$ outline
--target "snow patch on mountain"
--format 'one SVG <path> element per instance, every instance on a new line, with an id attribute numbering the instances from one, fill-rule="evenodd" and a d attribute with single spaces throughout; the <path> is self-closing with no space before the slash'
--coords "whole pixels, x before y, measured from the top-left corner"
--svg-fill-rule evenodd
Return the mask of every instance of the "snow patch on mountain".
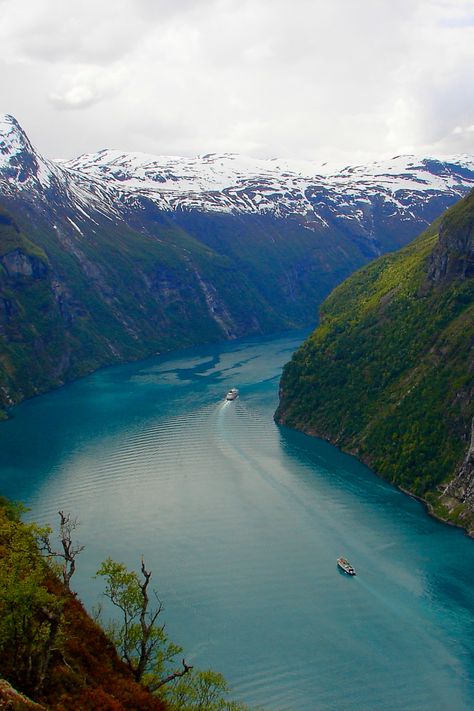
<path id="1" fill-rule="evenodd" d="M 149 200 L 162 211 L 196 211 L 212 213 L 251 214 L 269 214 L 279 217 L 297 216 L 306 224 L 327 227 L 331 220 L 349 220 L 367 228 L 375 202 L 384 205 L 387 215 L 398 214 L 402 219 L 412 219 L 414 210 L 438 195 L 449 195 L 453 202 L 474 186 L 474 156 L 427 158 L 405 155 L 367 165 L 347 166 L 337 172 L 324 163 L 278 159 L 255 159 L 233 154 L 208 154 L 191 158 L 172 156 L 155 156 L 143 153 L 124 153 L 117 150 L 103 150 L 93 154 L 85 154 L 73 160 L 47 160 L 34 150 L 26 135 L 12 116 L 0 117 L 0 189 L 10 195 L 20 191 L 34 199 L 50 199 L 53 193 L 69 203 L 87 220 L 92 209 L 110 220 L 119 217 L 126 211 L 142 208 L 144 200 Z"/>
<path id="2" fill-rule="evenodd" d="M 0 116 L 0 175 L 4 175 L 22 188 L 37 182 L 42 188 L 50 185 L 52 174 L 56 171 L 56 167 L 51 167 L 33 148 L 26 135 L 14 117 L 7 114 Z"/>
<path id="3" fill-rule="evenodd" d="M 323 202 L 336 201 L 341 205 L 353 205 L 354 200 L 369 202 L 369 197 L 380 193 L 399 210 L 405 211 L 408 207 L 401 197 L 416 193 L 419 200 L 425 192 L 451 192 L 461 197 L 468 187 L 474 186 L 474 157 L 461 156 L 442 161 L 436 158 L 420 159 L 413 156 L 399 156 L 389 161 L 375 162 L 366 166 L 349 166 L 335 173 L 326 174 L 324 164 L 271 160 L 259 160 L 231 154 L 210 154 L 193 158 L 173 157 L 158 157 L 140 153 L 123 153 L 111 150 L 105 150 L 95 154 L 87 154 L 63 163 L 64 167 L 108 184 L 118 194 L 125 198 L 146 197 L 165 210 L 194 209 L 212 212 L 274 213 L 281 216 L 289 214 L 304 215 L 314 212 L 320 199 L 315 199 L 315 195 L 324 195 Z"/>

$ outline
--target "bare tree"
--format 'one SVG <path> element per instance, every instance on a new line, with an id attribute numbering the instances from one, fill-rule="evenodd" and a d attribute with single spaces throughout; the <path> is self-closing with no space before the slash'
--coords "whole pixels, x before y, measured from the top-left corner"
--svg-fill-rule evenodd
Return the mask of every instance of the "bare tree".
<path id="1" fill-rule="evenodd" d="M 60 527 L 58 536 L 61 546 L 61 550 L 55 550 L 51 544 L 49 534 L 45 534 L 41 540 L 41 547 L 51 557 L 62 560 L 60 564 L 62 580 L 67 589 L 70 590 L 70 581 L 76 569 L 76 558 L 81 551 L 84 550 L 84 546 L 73 542 L 73 534 L 78 527 L 79 523 L 76 517 L 72 518 L 70 513 L 59 511 L 58 514 L 60 518 Z"/>

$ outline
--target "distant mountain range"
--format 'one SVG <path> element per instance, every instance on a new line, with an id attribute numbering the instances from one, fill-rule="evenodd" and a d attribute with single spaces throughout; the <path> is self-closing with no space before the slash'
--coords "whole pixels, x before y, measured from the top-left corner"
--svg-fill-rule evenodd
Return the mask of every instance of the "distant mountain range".
<path id="1" fill-rule="evenodd" d="M 238 215 L 270 215 L 281 218 L 298 217 L 309 229 L 319 227 L 328 229 L 337 226 L 348 232 L 373 242 L 375 249 L 382 249 L 384 244 L 383 226 L 393 232 L 393 220 L 408 223 L 430 221 L 440 212 L 439 205 L 455 201 L 474 185 L 474 156 L 464 155 L 441 159 L 405 155 L 363 166 L 350 166 L 332 173 L 326 165 L 308 161 L 262 160 L 231 154 L 209 154 L 193 158 L 153 156 L 141 153 L 125 153 L 115 150 L 105 150 L 68 160 L 46 160 L 35 150 L 13 116 L 0 117 L 0 186 L 5 195 L 47 196 L 56 189 L 82 215 L 81 222 L 86 221 L 88 209 L 98 210 L 111 218 L 127 216 L 131 211 L 142 209 L 149 200 L 159 211 L 215 213 Z"/>
<path id="2" fill-rule="evenodd" d="M 37 152 L 13 116 L 0 117 L 0 405 L 7 406 L 103 365 L 187 345 L 314 324 L 318 303 L 346 276 L 378 255 L 404 245 L 474 185 L 474 158 L 465 156 L 444 160 L 399 156 L 393 160 L 331 172 L 325 165 L 277 160 L 258 160 L 232 155 L 210 155 L 194 158 L 158 157 L 107 150 L 66 161 L 46 159 Z"/>

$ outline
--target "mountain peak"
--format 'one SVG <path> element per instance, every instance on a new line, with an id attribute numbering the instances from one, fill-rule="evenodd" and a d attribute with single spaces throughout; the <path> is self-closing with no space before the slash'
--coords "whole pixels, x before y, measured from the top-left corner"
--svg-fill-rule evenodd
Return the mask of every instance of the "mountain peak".
<path id="1" fill-rule="evenodd" d="M 34 152 L 32 147 L 24 131 L 16 119 L 12 115 L 6 114 L 0 114 L 0 152 L 2 156 L 11 155 L 27 148 Z"/>
<path id="2" fill-rule="evenodd" d="M 51 168 L 48 163 L 34 148 L 18 121 L 11 114 L 1 114 L 0 119 L 0 169 L 2 176 L 21 185 L 33 181 L 37 181 L 44 187 L 50 184 Z"/>

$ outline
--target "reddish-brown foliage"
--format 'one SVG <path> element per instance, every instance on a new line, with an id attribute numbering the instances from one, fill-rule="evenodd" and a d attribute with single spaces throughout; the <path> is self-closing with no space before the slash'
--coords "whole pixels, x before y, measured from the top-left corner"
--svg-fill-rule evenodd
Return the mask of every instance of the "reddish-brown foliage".
<path id="1" fill-rule="evenodd" d="M 47 711 L 44 706 L 37 704 L 15 690 L 7 681 L 0 679 L 0 709 L 7 711 Z"/>
<path id="2" fill-rule="evenodd" d="M 165 711 L 166 705 L 134 681 L 128 668 L 121 662 L 114 647 L 102 630 L 89 616 L 82 605 L 57 577 L 47 573 L 44 584 L 50 593 L 64 601 L 59 634 L 53 640 L 50 662 L 41 692 L 41 697 L 33 700 L 52 711 L 150 711 Z M 21 695 L 6 683 L 1 689 L 0 708 L 32 708 L 36 707 L 27 699 L 23 701 Z M 0 652 L 0 676 L 10 679 L 15 677 L 15 671 L 12 667 L 11 647 L 5 644 Z M 0 523 L 13 520 L 15 525 L 22 525 L 7 504 L 0 498 Z M 0 540 L 0 558 L 8 558 L 10 551 L 5 541 Z M 12 700 L 7 694 L 16 694 L 14 700 L 16 705 L 11 706 Z M 19 691 L 26 691 L 19 683 Z"/>
<path id="3" fill-rule="evenodd" d="M 59 581 L 54 580 L 50 585 L 59 594 L 66 596 L 66 603 L 64 611 L 65 629 L 65 641 L 61 652 L 56 653 L 53 659 L 49 676 L 41 701 L 47 704 L 52 711 L 69 711 L 76 708 L 85 711 L 161 711 L 166 709 L 166 705 L 133 680 L 128 670 L 118 657 L 115 649 L 102 630 L 88 615 L 79 601 L 72 595 L 67 593 Z"/>

